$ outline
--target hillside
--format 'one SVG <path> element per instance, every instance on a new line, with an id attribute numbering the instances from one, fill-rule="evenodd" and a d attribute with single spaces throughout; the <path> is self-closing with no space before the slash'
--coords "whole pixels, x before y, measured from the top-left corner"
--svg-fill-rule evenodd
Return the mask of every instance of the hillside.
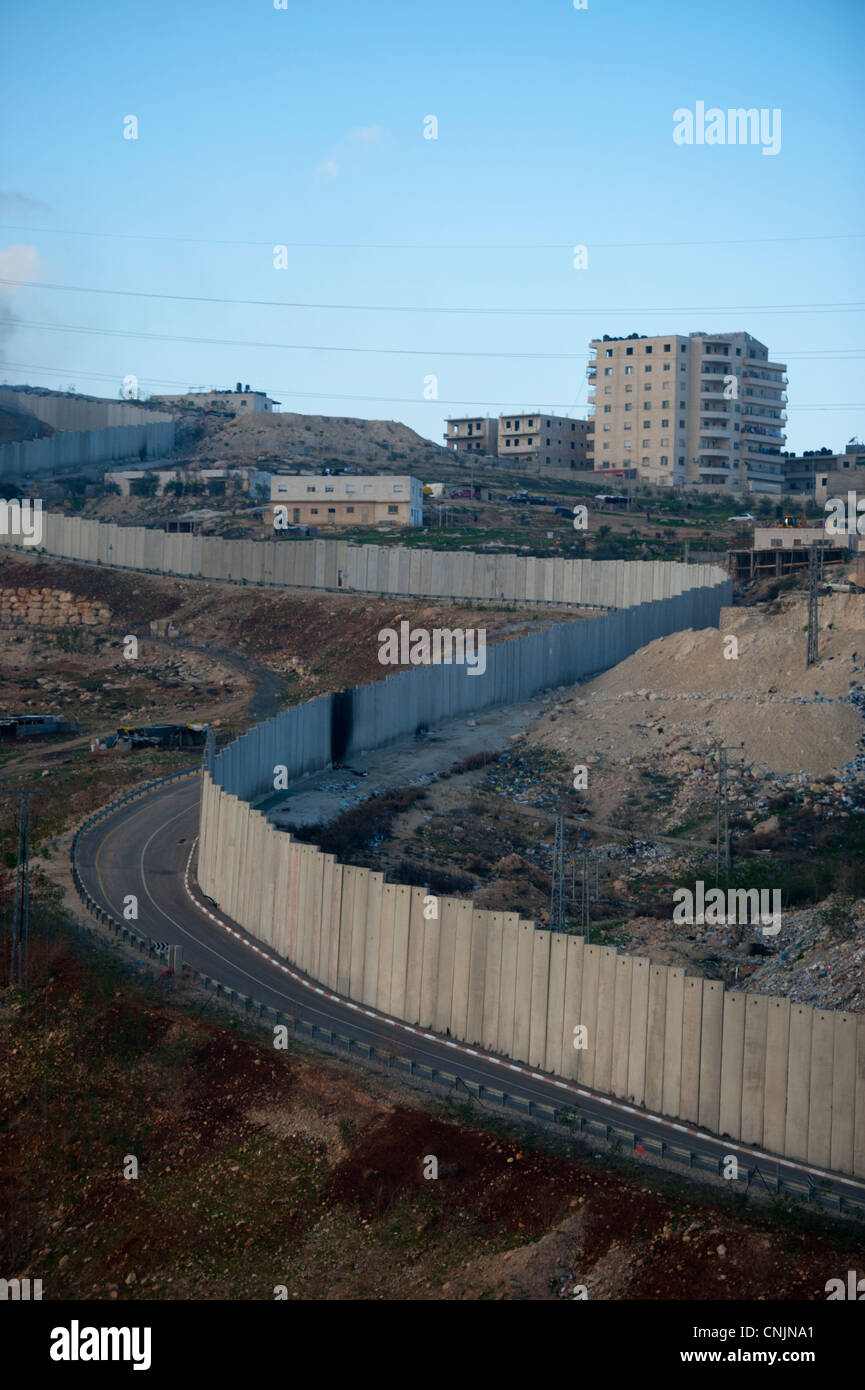
<path id="1" fill-rule="evenodd" d="M 380 466 L 425 467 L 447 458 L 448 452 L 400 422 L 336 416 L 316 416 L 286 412 L 277 414 L 240 415 L 229 419 L 210 414 L 180 426 L 178 457 L 221 466 L 228 464 L 294 464 Z"/>

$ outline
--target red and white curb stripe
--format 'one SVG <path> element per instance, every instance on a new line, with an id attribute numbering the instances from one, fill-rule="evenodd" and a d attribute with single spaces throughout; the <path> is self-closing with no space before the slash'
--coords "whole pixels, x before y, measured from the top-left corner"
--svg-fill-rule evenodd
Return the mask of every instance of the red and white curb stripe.
<path id="1" fill-rule="evenodd" d="M 816 1177 L 843 1183 L 865 1194 L 865 1185 L 844 1176 L 743 1147 L 732 1141 L 722 1140 L 716 1135 L 673 1122 L 664 1117 L 626 1105 L 599 1094 L 541 1074 L 462 1044 L 433 1034 L 359 1005 L 312 982 L 248 939 L 206 908 L 195 896 L 190 886 L 189 879 L 192 860 L 198 841 L 197 836 L 191 846 L 184 873 L 184 885 L 187 895 L 196 908 L 213 922 L 271 965 L 312 992 L 338 1004 L 406 1033 L 439 1043 L 472 1057 L 503 1067 L 527 1078 L 540 1080 L 579 1097 L 588 1098 L 628 1114 L 642 1115 L 648 1120 L 698 1139 L 724 1144 L 725 1149 L 742 1154 L 748 1159 L 758 1159 Z"/>

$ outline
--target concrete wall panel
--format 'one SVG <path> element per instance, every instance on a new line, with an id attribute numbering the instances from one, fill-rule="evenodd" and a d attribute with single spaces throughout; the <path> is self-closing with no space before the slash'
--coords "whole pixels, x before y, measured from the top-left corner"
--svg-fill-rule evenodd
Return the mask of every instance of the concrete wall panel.
<path id="1" fill-rule="evenodd" d="M 742 1090 L 741 1128 L 739 1134 L 744 1143 L 759 1145 L 763 1142 L 763 1119 L 767 1054 L 769 1000 L 766 996 L 747 994 L 745 998 L 745 1023 Z"/>
<path id="2" fill-rule="evenodd" d="M 741 1123 L 745 1033 L 745 995 L 737 990 L 723 994 L 723 1012 L 719 1120 L 718 1127 L 721 1133 L 736 1138 L 740 1137 Z"/>
<path id="3" fill-rule="evenodd" d="M 684 981 L 683 1017 L 681 1060 L 681 1094 L 679 1115 L 685 1119 L 697 1124 L 699 1117 L 700 1073 L 703 990 L 703 981 L 701 977 L 690 977 L 686 975 Z"/>
<path id="4" fill-rule="evenodd" d="M 634 955 L 632 972 L 628 1078 L 628 1094 L 630 1099 L 640 1105 L 644 1104 L 647 1036 L 650 961 L 645 957 Z"/>
<path id="5" fill-rule="evenodd" d="M 788 999 L 769 998 L 767 1007 L 766 1065 L 763 1112 L 763 1145 L 774 1153 L 783 1153 L 785 1149 L 789 1038 L 791 1005 Z"/>
<path id="6" fill-rule="evenodd" d="M 699 1124 L 717 1132 L 719 1126 L 721 1069 L 723 1036 L 723 1009 L 724 991 L 721 982 L 703 979 L 703 997 L 700 1060 Z"/>
<path id="7" fill-rule="evenodd" d="M 853 1169 L 853 1143 L 855 1108 L 856 1048 L 856 1014 L 838 1011 L 835 1015 L 833 1068 L 832 1075 L 832 1129 L 829 1167 L 839 1172 L 851 1173 Z"/>
<path id="8" fill-rule="evenodd" d="M 680 968 L 668 968 L 667 978 L 662 1098 L 661 1109 L 665 1115 L 678 1115 L 680 1111 L 682 1066 L 682 1048 L 685 972 Z"/>
<path id="9" fill-rule="evenodd" d="M 633 961 L 629 955 L 617 955 L 614 996 L 613 1041 L 611 1064 L 611 1093 L 621 1098 L 628 1097 L 628 1068 L 629 1064 L 631 995 Z"/>
<path id="10" fill-rule="evenodd" d="M 807 1158 L 809 1163 L 824 1167 L 829 1167 L 831 1155 L 832 1117 L 832 1073 L 834 1053 L 834 1029 L 835 1013 L 827 1011 L 817 1010 L 813 1014 L 811 1047 Z"/>
<path id="11" fill-rule="evenodd" d="M 502 941 L 500 975 L 500 988 L 497 1053 L 507 1056 L 514 1056 L 514 1027 L 517 969 L 518 918 L 515 913 L 505 913 L 502 928 Z"/>
<path id="12" fill-rule="evenodd" d="M 787 1097 L 786 1134 L 784 1152 L 792 1157 L 807 1161 L 810 1096 L 810 1071 L 812 1039 L 813 1009 L 808 1006 L 793 1003 L 790 1012 L 789 1055 Z"/>
<path id="13" fill-rule="evenodd" d="M 567 952 L 567 937 L 564 933 L 556 932 L 551 934 L 549 977 L 549 988 L 547 1004 L 546 1050 L 543 1067 L 546 1072 L 560 1075 L 562 1068 L 562 1040 L 564 1020 L 564 1007 Z"/>
<path id="14" fill-rule="evenodd" d="M 649 1111 L 658 1112 L 662 1111 L 666 1016 L 667 967 L 651 963 L 649 973 L 645 1091 L 644 1102 Z"/>

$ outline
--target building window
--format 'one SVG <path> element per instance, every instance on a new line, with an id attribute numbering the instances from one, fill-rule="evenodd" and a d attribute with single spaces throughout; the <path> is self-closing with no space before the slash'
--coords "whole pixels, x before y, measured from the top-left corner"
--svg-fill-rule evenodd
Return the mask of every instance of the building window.
<path id="1" fill-rule="evenodd" d="M 661 423 L 661 428 L 668 428 L 670 423 L 669 418 L 662 418 Z"/>
<path id="2" fill-rule="evenodd" d="M 611 413 L 611 405 L 604 405 L 603 410 L 604 413 L 607 414 Z"/>
<path id="3" fill-rule="evenodd" d="M 533 428 L 533 418 L 528 419 L 528 426 L 529 428 Z"/>
<path id="4" fill-rule="evenodd" d="M 679 428 L 684 430 L 685 426 L 685 422 L 682 418 L 679 421 Z"/>
<path id="5" fill-rule="evenodd" d="M 398 504 L 388 504 L 388 514 L 393 515 L 398 514 L 399 510 Z"/>
<path id="6" fill-rule="evenodd" d="M 318 509 L 316 508 L 311 508 L 311 514 L 314 515 L 318 515 Z"/>
<path id="7" fill-rule="evenodd" d="M 680 409 L 686 409 L 686 402 L 680 400 L 679 410 Z"/>
<path id="8" fill-rule="evenodd" d="M 352 514 L 356 511 L 355 510 L 354 506 L 348 506 L 346 510 L 348 514 Z"/>
<path id="9" fill-rule="evenodd" d="M 629 431 L 633 429 L 632 424 L 628 423 L 627 422 L 624 426 L 624 431 Z"/>
<path id="10" fill-rule="evenodd" d="M 327 509 L 328 513 L 328 515 L 335 515 L 336 509 L 333 507 L 331 507 Z"/>
<path id="11" fill-rule="evenodd" d="M 663 363 L 663 371 L 667 372 L 670 371 L 670 365 L 669 363 L 665 363 L 664 365 Z"/>
<path id="12" fill-rule="evenodd" d="M 331 486 L 325 486 L 324 491 L 327 495 L 327 493 L 333 493 L 335 489 Z"/>
<path id="13" fill-rule="evenodd" d="M 608 347 L 605 351 L 605 358 L 612 358 L 613 354 L 613 350 Z"/>
<path id="14" fill-rule="evenodd" d="M 642 440 L 642 447 L 650 447 L 650 441 L 647 437 Z"/>
<path id="15" fill-rule="evenodd" d="M 630 449 L 631 447 L 631 442 L 629 441 L 625 441 L 624 444 L 624 448 L 626 449 Z"/>
<path id="16" fill-rule="evenodd" d="M 685 462 L 685 458 L 684 456 L 680 456 L 678 460 L 678 462 L 680 466 L 684 466 Z"/>
<path id="17" fill-rule="evenodd" d="M 648 456 L 643 456 L 641 460 L 641 465 L 649 465 L 650 460 Z"/>
<path id="18" fill-rule="evenodd" d="M 633 408 L 633 403 L 626 403 L 624 407 L 625 412 L 630 412 Z"/>
<path id="19" fill-rule="evenodd" d="M 668 409 L 670 407 L 670 403 L 669 399 L 661 401 L 662 408 Z"/>
<path id="20" fill-rule="evenodd" d="M 661 456 L 660 460 L 661 466 L 668 466 L 669 460 L 667 456 Z"/>
<path id="21" fill-rule="evenodd" d="M 603 424 L 603 431 L 606 432 L 611 432 L 611 425 L 607 424 Z"/>
<path id="22" fill-rule="evenodd" d="M 645 366 L 644 367 L 644 373 L 648 374 L 652 372 L 652 367 L 651 365 L 647 365 Z"/>
<path id="23" fill-rule="evenodd" d="M 372 485 L 363 485 L 363 490 L 365 494 L 370 494 L 372 491 Z"/>
<path id="24" fill-rule="evenodd" d="M 603 445 L 603 449 L 605 450 L 609 450 L 610 448 L 610 443 L 608 442 L 604 442 Z"/>
<path id="25" fill-rule="evenodd" d="M 670 352 L 671 348 L 671 344 L 665 344 L 664 347 L 664 352 Z"/>
<path id="26" fill-rule="evenodd" d="M 394 484 L 393 489 L 394 494 L 399 493 L 404 492 L 403 485 L 399 484 Z"/>
<path id="27" fill-rule="evenodd" d="M 633 354 L 633 349 L 632 347 L 628 347 L 627 349 L 626 347 L 626 355 L 628 356 L 632 356 Z"/>
<path id="28" fill-rule="evenodd" d="M 551 444 L 550 438 L 546 438 L 546 447 L 550 447 L 550 442 Z"/>
<path id="29" fill-rule="evenodd" d="M 608 377 L 613 375 L 613 368 L 604 368 L 604 376 Z"/>
<path id="30" fill-rule="evenodd" d="M 547 429 L 551 427 L 551 421 L 549 420 L 547 420 L 546 425 Z"/>
<path id="31" fill-rule="evenodd" d="M 629 375 L 633 374 L 633 366 L 630 365 L 625 367 L 625 375 Z"/>
<path id="32" fill-rule="evenodd" d="M 312 486 L 307 486 L 306 490 L 308 494 L 316 492 L 316 488 L 313 484 Z"/>

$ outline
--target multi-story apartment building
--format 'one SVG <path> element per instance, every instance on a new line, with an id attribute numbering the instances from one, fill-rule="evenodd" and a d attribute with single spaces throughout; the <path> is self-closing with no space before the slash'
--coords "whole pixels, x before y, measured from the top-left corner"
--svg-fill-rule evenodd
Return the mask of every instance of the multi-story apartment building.
<path id="1" fill-rule="evenodd" d="M 498 457 L 521 465 L 558 467 L 584 469 L 590 466 L 587 462 L 588 421 L 534 411 L 520 414 L 510 413 L 500 415 L 498 422 Z"/>
<path id="2" fill-rule="evenodd" d="M 375 475 L 357 475 L 349 477 L 330 475 L 278 475 L 271 477 L 271 503 L 286 506 L 288 525 L 351 526 L 381 523 L 400 526 L 422 525 L 423 485 L 420 480 L 409 476 Z"/>
<path id="3" fill-rule="evenodd" d="M 809 493 L 819 500 L 840 490 L 848 488 L 865 488 L 865 445 L 851 439 L 843 452 L 834 454 L 829 450 L 806 452 L 800 456 L 788 455 L 781 460 L 784 483 L 783 491 L 790 493 Z"/>
<path id="4" fill-rule="evenodd" d="M 768 360 L 768 349 L 748 333 L 700 334 L 594 339 L 589 347 L 592 354 L 587 371 L 593 424 L 591 465 L 597 473 L 636 467 L 636 477 L 654 484 L 676 486 L 700 484 L 774 492 L 785 437 L 786 367 Z"/>
<path id="5" fill-rule="evenodd" d="M 448 417 L 444 437 L 445 446 L 458 452 L 472 452 L 489 454 L 494 456 L 497 452 L 498 420 L 494 418 L 474 417 Z"/>

